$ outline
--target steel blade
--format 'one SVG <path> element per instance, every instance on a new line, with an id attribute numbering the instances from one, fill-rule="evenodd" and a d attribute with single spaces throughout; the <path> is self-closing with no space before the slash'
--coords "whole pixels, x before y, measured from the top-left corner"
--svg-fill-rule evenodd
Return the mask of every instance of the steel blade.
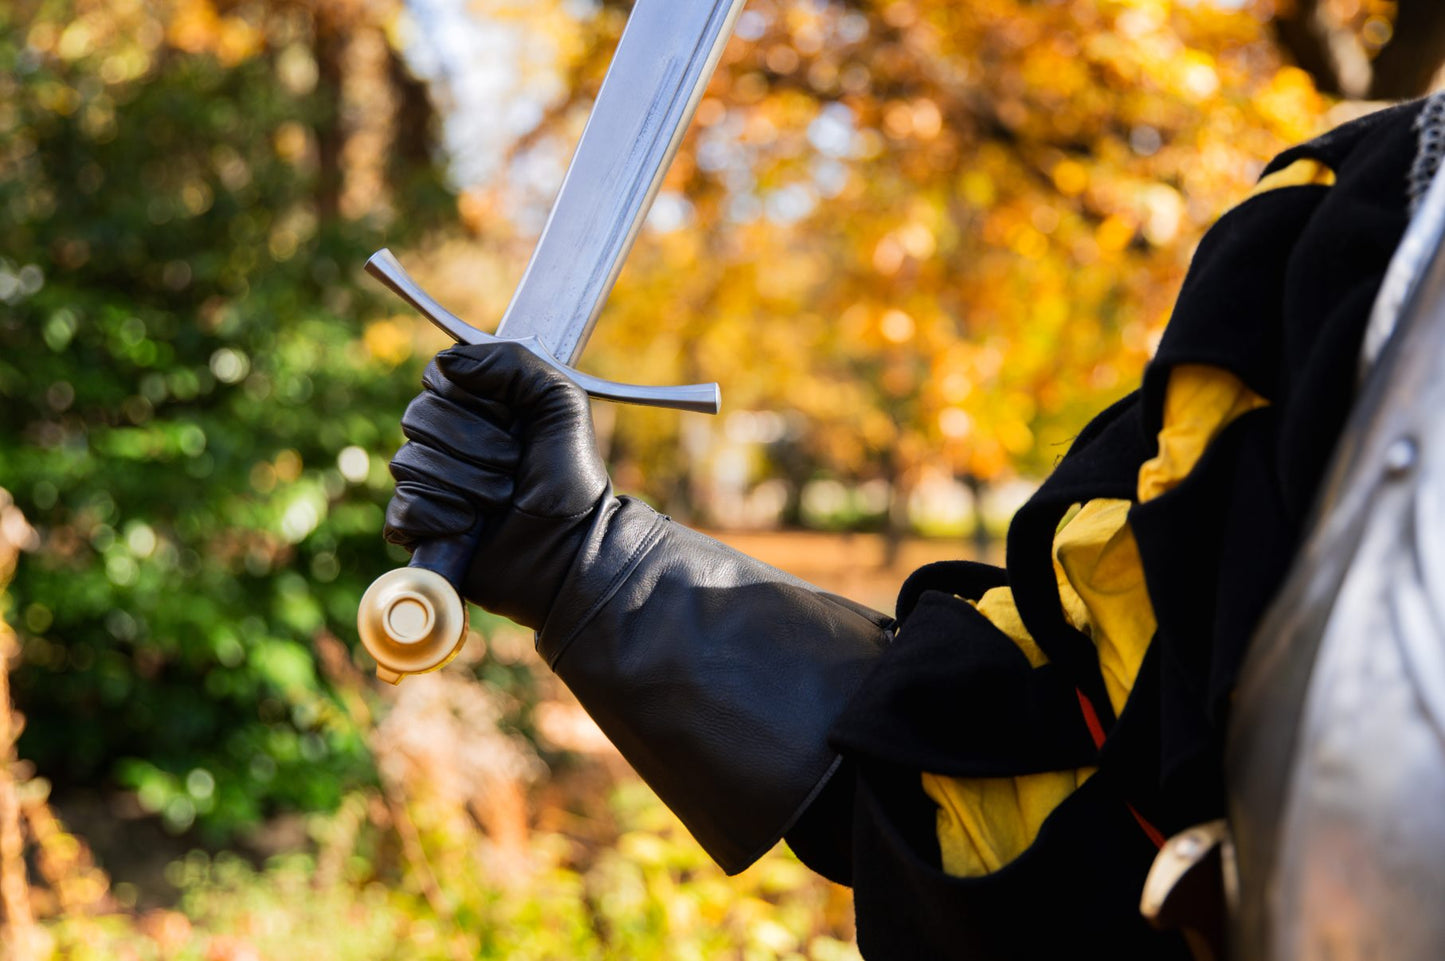
<path id="1" fill-rule="evenodd" d="M 497 336 L 517 339 L 532 336 L 563 363 L 574 364 L 586 342 L 722 52 L 744 0 L 637 0 L 549 217 L 528 266 L 497 329 Z"/>

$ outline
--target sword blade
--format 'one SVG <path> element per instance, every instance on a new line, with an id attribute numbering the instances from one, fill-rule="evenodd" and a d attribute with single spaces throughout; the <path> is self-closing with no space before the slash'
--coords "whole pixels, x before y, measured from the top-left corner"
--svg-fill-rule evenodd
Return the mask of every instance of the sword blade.
<path id="1" fill-rule="evenodd" d="M 744 0 L 637 0 L 535 251 L 496 332 L 497 336 L 518 339 L 533 335 L 554 357 L 574 365 L 587 341 L 725 45 Z"/>

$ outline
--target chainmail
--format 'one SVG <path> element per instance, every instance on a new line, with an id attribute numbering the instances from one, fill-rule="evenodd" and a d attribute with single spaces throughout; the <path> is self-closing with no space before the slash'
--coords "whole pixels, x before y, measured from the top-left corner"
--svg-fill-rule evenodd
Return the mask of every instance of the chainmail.
<path id="1" fill-rule="evenodd" d="M 1435 199 L 1426 204 L 1433 182 L 1445 156 L 1445 90 L 1431 96 L 1424 105 L 1415 123 L 1418 140 L 1417 153 L 1407 175 L 1406 189 L 1411 221 L 1388 267 L 1363 336 L 1358 375 L 1360 383 L 1364 382 L 1391 338 L 1413 294 L 1445 238 L 1445 195 L 1437 191 Z"/>
<path id="2" fill-rule="evenodd" d="M 1430 96 L 1416 120 L 1415 127 L 1418 134 L 1418 150 L 1408 175 L 1408 194 L 1411 214 L 1416 213 L 1429 187 L 1445 156 L 1445 90 Z"/>

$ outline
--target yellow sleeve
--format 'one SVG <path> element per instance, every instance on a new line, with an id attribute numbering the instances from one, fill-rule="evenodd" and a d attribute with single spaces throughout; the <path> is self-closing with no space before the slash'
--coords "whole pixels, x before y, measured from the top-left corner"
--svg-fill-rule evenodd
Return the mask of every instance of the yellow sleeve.
<path id="1" fill-rule="evenodd" d="M 1108 696 L 1116 714 L 1123 710 L 1156 626 L 1136 543 L 1126 521 L 1130 501 L 1101 499 L 1089 502 L 1055 535 L 1054 562 L 1064 612 L 1074 627 L 1090 635 L 1097 647 Z M 954 778 L 923 772 L 922 788 L 937 805 L 937 833 L 945 872 L 969 878 L 994 872 L 1014 859 L 1032 843 L 1047 816 L 1094 772 L 1090 768 L 1006 778 Z M 1177 486 L 1199 461 L 1209 443 L 1236 417 L 1268 403 L 1226 370 L 1202 365 L 1182 365 L 1170 371 L 1157 456 L 1142 465 L 1138 477 L 1138 501 L 1148 501 Z M 1035 667 L 1048 660 L 1025 628 L 1008 587 L 988 591 L 977 603 L 978 610 L 1009 636 Z"/>

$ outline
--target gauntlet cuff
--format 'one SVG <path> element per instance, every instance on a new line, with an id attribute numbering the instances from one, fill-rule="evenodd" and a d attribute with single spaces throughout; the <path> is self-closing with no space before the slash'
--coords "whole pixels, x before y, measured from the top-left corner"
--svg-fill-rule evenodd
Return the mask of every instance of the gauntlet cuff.
<path id="1" fill-rule="evenodd" d="M 716 861 L 730 874 L 743 870 L 778 841 L 825 785 L 839 761 L 827 744 L 828 729 L 887 642 L 890 618 L 821 590 L 678 524 L 634 500 L 606 497 L 538 640 L 539 651 L 620 751 Z"/>

